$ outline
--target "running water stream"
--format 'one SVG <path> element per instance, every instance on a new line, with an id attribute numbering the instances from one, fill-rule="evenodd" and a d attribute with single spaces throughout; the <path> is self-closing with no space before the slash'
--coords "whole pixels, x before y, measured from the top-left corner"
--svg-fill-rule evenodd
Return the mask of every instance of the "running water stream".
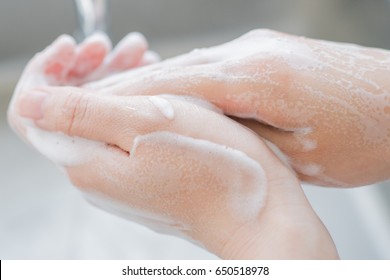
<path id="1" fill-rule="evenodd" d="M 82 39 L 92 34 L 97 31 L 107 32 L 107 11 L 108 5 L 107 0 L 75 0 L 76 7 L 78 12 L 78 15 L 80 26 L 79 34 L 76 34 Z"/>

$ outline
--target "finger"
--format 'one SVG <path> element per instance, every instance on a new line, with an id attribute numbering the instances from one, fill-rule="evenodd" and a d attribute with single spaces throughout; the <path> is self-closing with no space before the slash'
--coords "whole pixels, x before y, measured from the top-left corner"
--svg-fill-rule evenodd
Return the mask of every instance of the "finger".
<path id="1" fill-rule="evenodd" d="M 302 124 L 301 117 L 305 112 L 305 108 L 299 108 L 300 110 L 290 110 L 296 107 L 296 92 L 289 89 L 290 74 L 280 65 L 274 66 L 278 71 L 275 77 L 264 79 L 253 77 L 233 67 L 216 64 L 206 64 L 204 65 L 194 65 L 182 67 L 167 67 L 163 69 L 158 69 L 159 66 L 153 65 L 144 68 L 147 72 L 135 71 L 130 79 L 123 82 L 124 76 L 115 77 L 107 83 L 105 87 L 101 88 L 100 93 L 108 95 L 114 94 L 127 96 L 134 95 L 156 95 L 167 93 L 178 95 L 187 95 L 196 97 L 206 100 L 222 110 L 227 115 L 245 118 L 250 118 L 286 130 L 291 130 Z M 269 62 L 259 63 L 256 72 L 268 71 Z M 290 117 L 293 115 L 301 114 L 299 118 Z M 275 80 L 285 81 L 276 83 Z"/>
<path id="2" fill-rule="evenodd" d="M 74 65 L 75 55 L 75 46 L 74 39 L 69 36 L 63 35 L 55 42 L 50 46 L 47 52 L 45 50 L 41 58 L 43 66 L 43 72 L 48 81 L 48 84 L 54 84 L 52 85 L 60 84 L 66 81 L 67 74 Z"/>
<path id="3" fill-rule="evenodd" d="M 134 33 L 130 33 L 126 36 L 118 43 L 113 52 L 107 59 L 107 67 L 109 72 L 118 72 L 132 68 L 139 64 L 148 48 L 147 42 L 143 35 L 137 32 L 132 32 Z"/>
<path id="4" fill-rule="evenodd" d="M 53 42 L 53 43 L 44 50 L 33 57 L 25 68 L 24 72 L 19 80 L 14 92 L 7 114 L 9 122 L 14 129 L 22 135 L 24 135 L 25 130 L 25 126 L 17 115 L 16 102 L 24 90 L 28 90 L 35 87 L 51 85 L 57 85 L 61 83 L 63 79 L 67 74 L 70 68 L 73 64 L 75 52 L 76 44 L 73 38 L 67 35 L 62 35 Z"/>
<path id="5" fill-rule="evenodd" d="M 84 78 L 91 73 L 101 66 L 107 55 L 111 49 L 111 43 L 109 39 L 105 34 L 101 33 L 97 33 L 87 38 L 83 43 L 77 47 L 76 54 L 75 62 L 73 67 L 68 75 L 69 79 L 79 79 Z"/>
<path id="6" fill-rule="evenodd" d="M 51 84 L 58 84 L 67 74 L 74 62 L 76 44 L 73 38 L 67 35 L 61 35 L 49 46 L 44 50 L 33 57 L 26 67 L 14 92 L 20 92 L 29 88 Z"/>
<path id="7" fill-rule="evenodd" d="M 149 64 L 159 59 L 158 55 L 152 52 L 147 51 L 148 45 L 146 40 L 143 35 L 137 32 L 130 33 L 120 41 L 115 48 L 106 58 L 104 64 L 85 80 L 83 84 L 83 88 L 99 89 L 117 82 L 119 77 L 123 77 L 126 73 L 124 71 L 137 67 Z"/>
<path id="8" fill-rule="evenodd" d="M 150 65 L 148 68 L 141 68 L 135 69 L 121 73 L 115 75 L 107 78 L 100 81 L 97 81 L 84 85 L 84 87 L 94 89 L 103 89 L 134 78 L 152 71 L 160 71 L 168 67 L 172 67 L 207 64 L 218 60 L 210 56 L 206 48 L 201 50 L 197 49 L 186 54 L 180 55 L 176 57 L 162 61 L 160 61 L 160 57 L 155 53 L 151 51 L 147 51 L 144 56 L 135 67 Z"/>
<path id="9" fill-rule="evenodd" d="M 132 97 L 112 96 L 101 96 L 76 88 L 45 88 L 43 92 L 29 92 L 19 103 L 19 112 L 24 117 L 35 119 L 38 126 L 48 131 L 60 131 L 66 134 L 117 145 L 124 150 L 130 152 L 135 137 L 157 131 L 169 131 L 196 138 L 208 140 L 242 150 L 246 151 L 250 154 L 256 153 L 247 147 L 256 147 L 260 141 L 251 131 L 247 130 L 243 132 L 246 137 L 238 137 L 230 127 L 242 130 L 240 125 L 223 116 L 216 118 L 217 113 L 184 101 L 155 96 L 136 96 Z M 226 132 L 222 133 L 215 133 L 216 127 Z M 210 124 L 204 128 L 205 122 Z"/>
<path id="10" fill-rule="evenodd" d="M 182 66 L 197 65 L 213 63 L 220 61 L 222 56 L 221 54 L 221 50 L 219 50 L 219 55 L 215 55 L 215 51 L 214 53 L 213 50 L 217 49 L 218 52 L 218 47 L 214 47 L 212 48 L 197 48 L 187 53 L 170 58 L 163 61 L 163 65 L 164 67 L 175 66 Z"/>
<path id="11" fill-rule="evenodd" d="M 100 96 L 84 90 L 71 88 L 46 88 L 46 93 L 37 93 L 29 92 L 19 103 L 19 111 L 21 115 L 35 120 L 36 125 L 43 129 L 50 131 L 59 131 L 68 135 L 81 137 L 110 144 L 119 147 L 124 151 L 131 153 L 135 138 L 140 135 L 145 135 L 157 131 L 166 131 L 197 139 L 201 139 L 242 151 L 251 158 L 256 160 L 263 165 L 272 180 L 284 173 L 289 177 L 290 172 L 287 168 L 276 170 L 269 167 L 278 164 L 278 159 L 258 137 L 250 130 L 243 127 L 239 124 L 224 116 L 198 105 L 183 101 L 156 96 L 136 96 L 132 97 L 112 96 Z"/>
<path id="12" fill-rule="evenodd" d="M 140 67 L 156 63 L 161 61 L 161 58 L 156 52 L 152 51 L 146 51 L 143 56 L 138 65 L 136 66 L 139 67 Z"/>

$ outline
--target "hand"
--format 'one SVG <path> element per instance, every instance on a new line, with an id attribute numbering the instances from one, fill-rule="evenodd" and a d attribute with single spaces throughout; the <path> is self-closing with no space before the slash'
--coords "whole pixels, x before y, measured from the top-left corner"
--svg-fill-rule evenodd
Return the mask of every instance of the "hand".
<path id="1" fill-rule="evenodd" d="M 390 178 L 390 51 L 315 40 L 264 30 L 251 32 L 236 40 L 219 46 L 200 50 L 141 69 L 89 84 L 88 88 L 119 95 L 154 95 L 164 93 L 195 96 L 207 100 L 223 110 L 225 114 L 233 117 L 253 130 L 259 135 L 275 144 L 284 154 L 301 179 L 316 184 L 338 186 L 354 186 L 368 184 Z"/>
<path id="2" fill-rule="evenodd" d="M 260 258 L 271 259 L 322 259 L 337 258 L 337 252 L 327 231 L 308 203 L 296 177 L 271 151 L 257 135 L 229 118 L 210 109 L 181 99 L 167 96 L 137 96 L 131 97 L 103 95 L 98 91 L 92 93 L 86 89 L 70 87 L 43 87 L 38 91 L 25 91 L 15 103 L 22 118 L 30 118 L 39 129 L 56 134 L 61 133 L 69 138 L 69 142 L 57 144 L 47 155 L 64 166 L 71 181 L 81 190 L 91 202 L 107 210 L 147 225 L 156 230 L 184 236 L 199 243 L 212 252 L 223 258 L 248 259 Z"/>

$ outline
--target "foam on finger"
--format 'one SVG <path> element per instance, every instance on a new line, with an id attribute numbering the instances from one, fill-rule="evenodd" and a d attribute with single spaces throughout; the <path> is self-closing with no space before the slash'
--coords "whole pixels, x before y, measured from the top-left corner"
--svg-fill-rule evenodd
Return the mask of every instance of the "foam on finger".
<path id="1" fill-rule="evenodd" d="M 99 142 L 85 139 L 73 136 L 69 136 L 59 132 L 50 132 L 42 130 L 31 124 L 27 126 L 27 138 L 32 145 L 43 155 L 56 164 L 60 166 L 76 166 L 89 161 L 94 153 L 94 150 L 99 149 L 105 146 L 104 144 Z"/>
<path id="2" fill-rule="evenodd" d="M 48 81 L 48 83 L 55 84 L 61 84 L 65 79 L 69 71 L 74 64 L 75 54 L 75 42 L 73 38 L 67 35 L 61 35 L 55 42 L 42 52 L 40 58 L 43 69 L 42 71 L 44 76 Z M 34 69 L 38 74 L 40 69 Z M 40 63 L 38 63 L 37 66 L 38 68 Z"/>
<path id="3" fill-rule="evenodd" d="M 124 70 L 129 69 L 135 66 L 139 63 L 148 47 L 147 42 L 143 35 L 137 32 L 132 32 L 134 33 L 130 33 L 126 36 L 118 43 L 113 52 L 107 61 L 108 67 L 111 71 L 120 71 Z"/>
<path id="4" fill-rule="evenodd" d="M 106 34 L 100 33 L 96 33 L 85 40 L 77 49 L 76 59 L 73 67 L 69 74 L 69 79 L 84 79 L 94 71 L 99 68 L 105 59 L 112 47 L 111 41 L 109 39 Z"/>
<path id="5" fill-rule="evenodd" d="M 43 50 L 42 52 L 38 53 L 30 60 L 16 86 L 12 100 L 8 110 L 8 116 L 10 123 L 16 132 L 25 137 L 26 128 L 31 124 L 19 116 L 16 109 L 16 104 L 22 93 L 34 88 L 50 85 L 58 85 L 62 84 L 70 68 L 73 67 L 76 44 L 75 40 L 70 35 L 61 35 L 50 45 Z"/>

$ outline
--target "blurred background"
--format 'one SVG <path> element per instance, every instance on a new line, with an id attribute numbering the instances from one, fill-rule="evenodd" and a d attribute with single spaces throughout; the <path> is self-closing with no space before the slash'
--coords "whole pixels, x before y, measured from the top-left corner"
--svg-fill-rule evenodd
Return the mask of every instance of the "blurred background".
<path id="1" fill-rule="evenodd" d="M 78 191 L 69 184 L 65 176 L 52 164 L 19 140 L 10 130 L 6 122 L 6 110 L 14 87 L 27 61 L 62 33 L 74 34 L 79 27 L 74 3 L 70 0 L 0 0 L 0 259 L 212 259 L 216 257 L 182 239 L 157 234 L 143 227 L 113 216 L 91 206 L 84 201 Z M 110 21 L 109 34 L 115 43 L 130 31 L 140 31 L 149 39 L 150 47 L 165 58 L 185 52 L 197 47 L 205 47 L 231 40 L 254 28 L 268 28 L 300 35 L 328 40 L 350 42 L 363 45 L 390 49 L 390 2 L 383 0 L 220 0 L 112 0 L 109 7 Z M 311 203 L 333 237 L 341 257 L 345 259 L 390 259 L 390 186 L 384 184 L 348 190 L 304 186 Z"/>

